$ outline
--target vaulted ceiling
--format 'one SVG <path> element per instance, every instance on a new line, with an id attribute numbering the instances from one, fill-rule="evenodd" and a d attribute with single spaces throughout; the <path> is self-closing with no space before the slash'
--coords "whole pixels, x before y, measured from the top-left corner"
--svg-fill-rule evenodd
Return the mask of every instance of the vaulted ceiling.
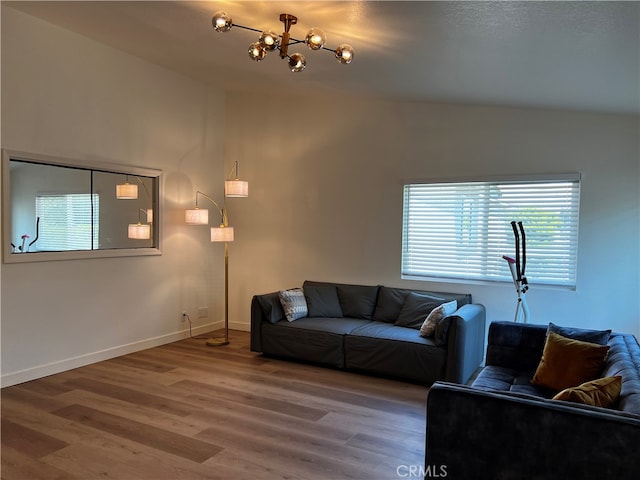
<path id="1" fill-rule="evenodd" d="M 640 110 L 640 4 L 636 2 L 487 2 L 483 1 L 433 2 L 364 1 L 346 2 L 316 1 L 190 1 L 2 2 L 6 5 L 193 78 L 231 90 L 320 93 L 332 95 L 338 101 L 345 95 L 373 96 L 400 100 L 569 109 L 639 114 Z M 340 65 L 329 51 L 309 51 L 304 44 L 291 46 L 290 53 L 300 50 L 307 58 L 307 69 L 294 75 L 276 54 L 270 54 L 261 62 L 253 62 L 247 55 L 248 45 L 257 39 L 258 33 L 236 28 L 225 34 L 215 32 L 210 24 L 213 12 L 225 9 L 237 24 L 282 32 L 279 13 L 291 13 L 299 18 L 291 30 L 293 38 L 303 38 L 310 27 L 320 27 L 328 34 L 327 48 L 348 42 L 356 51 L 351 65 Z"/>

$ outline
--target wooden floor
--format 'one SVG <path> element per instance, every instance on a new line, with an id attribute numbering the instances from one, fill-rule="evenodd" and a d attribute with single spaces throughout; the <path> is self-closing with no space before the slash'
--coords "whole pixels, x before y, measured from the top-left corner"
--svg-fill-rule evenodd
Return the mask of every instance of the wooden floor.
<path id="1" fill-rule="evenodd" d="M 1 393 L 1 476 L 2 480 L 75 479 L 269 479 L 391 479 L 405 477 L 410 466 L 420 466 L 424 460 L 425 408 L 427 387 L 265 357 L 249 352 L 249 333 L 233 331 L 230 346 L 207 347 L 202 339 L 188 339 L 3 389 Z"/>

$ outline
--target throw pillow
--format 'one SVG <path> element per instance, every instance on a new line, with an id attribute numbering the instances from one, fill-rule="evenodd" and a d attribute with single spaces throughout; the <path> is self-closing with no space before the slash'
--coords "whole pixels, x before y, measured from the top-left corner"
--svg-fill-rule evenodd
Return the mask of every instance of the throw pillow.
<path id="1" fill-rule="evenodd" d="M 612 330 L 602 330 L 604 331 L 575 328 L 573 327 L 562 327 L 549 322 L 549 324 L 547 332 L 553 332 L 571 339 L 603 345 L 607 345 Z"/>
<path id="2" fill-rule="evenodd" d="M 374 311 L 378 295 L 379 286 L 340 285 L 337 285 L 338 296 L 344 317 L 355 318 L 360 318 L 370 320 L 373 318 Z"/>
<path id="3" fill-rule="evenodd" d="M 394 323 L 397 319 L 403 306 L 405 300 L 409 292 L 407 290 L 397 288 L 381 286 L 377 298 L 376 306 L 374 311 L 373 320 L 381 322 Z"/>
<path id="4" fill-rule="evenodd" d="M 436 325 L 445 317 L 454 313 L 457 309 L 457 300 L 453 300 L 453 301 L 442 304 L 431 311 L 424 321 L 420 329 L 420 336 L 425 337 L 433 337 L 436 329 Z"/>
<path id="5" fill-rule="evenodd" d="M 549 388 L 557 391 L 576 386 L 599 377 L 604 367 L 609 347 L 567 338 L 549 331 L 543 350 L 543 354 L 531 383 L 534 385 Z"/>
<path id="6" fill-rule="evenodd" d="M 584 383 L 577 387 L 569 388 L 563 390 L 553 397 L 554 400 L 560 400 L 607 408 L 614 404 L 618 399 L 620 395 L 622 383 L 622 376 L 614 376 L 612 377 L 606 377 Z"/>
<path id="7" fill-rule="evenodd" d="M 307 316 L 308 312 L 307 304 L 303 290 L 299 288 L 294 289 L 279 291 L 279 298 L 287 320 L 291 322 Z"/>
<path id="8" fill-rule="evenodd" d="M 426 318 L 429 314 L 443 302 L 443 298 L 414 292 L 410 292 L 405 299 L 404 303 L 396 321 L 394 325 L 411 328 L 420 329 Z"/>
<path id="9" fill-rule="evenodd" d="M 304 285 L 303 289 L 307 304 L 309 317 L 324 317 L 341 318 L 343 314 L 338 297 L 337 290 L 335 285 Z"/>

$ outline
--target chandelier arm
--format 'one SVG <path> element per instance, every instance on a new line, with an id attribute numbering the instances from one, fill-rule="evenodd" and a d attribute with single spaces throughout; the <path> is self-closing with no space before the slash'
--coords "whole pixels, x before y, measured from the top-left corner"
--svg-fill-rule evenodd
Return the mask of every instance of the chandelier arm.
<path id="1" fill-rule="evenodd" d="M 263 30 L 257 29 L 250 27 L 245 26 L 233 23 L 231 24 L 234 28 L 235 27 L 251 31 L 261 33 L 263 32 Z"/>
<path id="2" fill-rule="evenodd" d="M 288 43 L 287 44 L 288 46 L 297 44 L 306 42 L 303 40 L 299 40 L 294 38 L 290 38 L 291 41 Z"/>

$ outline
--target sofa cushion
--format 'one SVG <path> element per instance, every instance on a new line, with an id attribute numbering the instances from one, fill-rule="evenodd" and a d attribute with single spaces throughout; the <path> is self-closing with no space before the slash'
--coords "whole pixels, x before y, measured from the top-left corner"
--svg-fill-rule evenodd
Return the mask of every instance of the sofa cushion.
<path id="1" fill-rule="evenodd" d="M 279 298 L 287 320 L 291 322 L 307 316 L 308 310 L 305 296 L 303 290 L 299 287 L 294 289 L 279 291 Z"/>
<path id="2" fill-rule="evenodd" d="M 305 317 L 293 322 L 288 322 L 282 321 L 276 324 L 279 326 L 294 329 L 338 334 L 342 335 L 346 335 L 371 322 L 362 319 L 342 318 L 314 317 Z"/>
<path id="3" fill-rule="evenodd" d="M 335 285 L 315 285 L 305 284 L 303 289 L 307 304 L 309 317 L 331 317 L 338 318 L 343 316 L 343 314 L 338 296 L 337 290 Z"/>
<path id="4" fill-rule="evenodd" d="M 426 318 L 432 311 L 443 303 L 444 299 L 441 297 L 436 297 L 431 295 L 414 292 L 410 292 L 405 298 L 405 301 L 395 322 L 395 326 L 400 326 L 417 329 L 419 330 Z"/>
<path id="5" fill-rule="evenodd" d="M 404 303 L 405 299 L 410 292 L 407 290 L 389 287 L 381 286 L 378 294 L 377 301 L 374 313 L 373 320 L 382 322 L 393 323 L 397 320 Z"/>
<path id="6" fill-rule="evenodd" d="M 520 371 L 505 367 L 489 365 L 483 368 L 474 380 L 471 386 L 479 389 L 493 391 L 499 391 L 530 395 L 543 398 L 551 398 L 557 391 L 536 386 L 531 384 L 532 375 Z"/>
<path id="7" fill-rule="evenodd" d="M 447 349 L 435 346 L 433 340 L 420 337 L 418 330 L 393 325 L 386 322 L 377 322 L 373 321 L 355 329 L 348 335 L 344 337 L 345 351 L 345 366 L 350 369 L 371 371 L 379 374 L 399 377 L 413 381 L 429 384 L 444 377 L 447 358 Z"/>
<path id="8" fill-rule="evenodd" d="M 420 335 L 424 337 L 431 337 L 435 335 L 436 327 L 438 323 L 442 321 L 443 318 L 454 313 L 457 309 L 457 300 L 452 300 L 454 301 L 444 303 L 432 310 L 428 315 L 420 328 Z"/>
<path id="9" fill-rule="evenodd" d="M 337 290 L 338 296 L 344 317 L 359 318 L 371 320 L 373 317 L 380 286 L 343 285 L 337 284 Z"/>
<path id="10" fill-rule="evenodd" d="M 372 321 L 359 326 L 349 333 L 351 335 L 372 338 L 394 340 L 421 344 L 426 345 L 436 345 L 433 340 L 420 337 L 419 332 L 414 329 L 403 327 L 401 328 L 395 325 L 389 324 L 386 322 L 380 322 Z"/>
<path id="11" fill-rule="evenodd" d="M 606 345 L 609 339 L 611 333 L 611 329 L 602 331 L 576 328 L 572 327 L 564 327 L 556 325 L 553 323 L 549 323 L 547 332 L 553 332 L 567 338 L 593 343 L 600 345 Z"/>
<path id="12" fill-rule="evenodd" d="M 604 367 L 609 347 L 567 338 L 550 331 L 547 337 L 540 362 L 531 383 L 535 385 L 558 390 L 576 386 L 599 377 Z"/>
<path id="13" fill-rule="evenodd" d="M 614 376 L 612 377 L 606 377 L 583 383 L 576 387 L 568 388 L 563 390 L 553 397 L 554 400 L 562 400 L 600 407 L 609 407 L 615 403 L 619 398 L 622 384 L 622 376 Z"/>

